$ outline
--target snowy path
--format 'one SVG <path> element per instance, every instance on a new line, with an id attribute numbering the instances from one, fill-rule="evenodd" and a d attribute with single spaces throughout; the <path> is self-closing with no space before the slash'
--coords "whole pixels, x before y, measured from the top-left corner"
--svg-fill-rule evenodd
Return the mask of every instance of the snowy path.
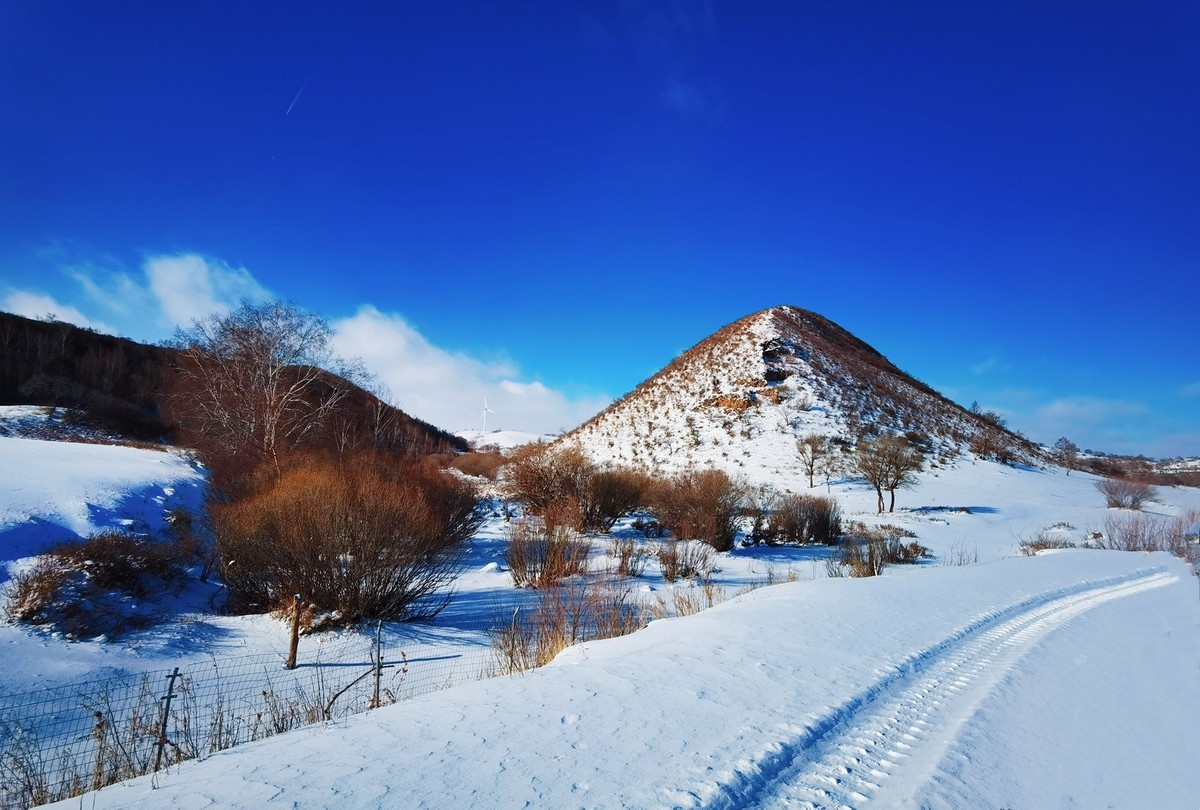
<path id="1" fill-rule="evenodd" d="M 756 774 L 725 785 L 710 807 L 780 807 L 855 808 L 870 804 L 889 807 L 902 806 L 932 777 L 961 726 L 970 719 L 981 702 L 1042 638 L 1072 619 L 1103 604 L 1169 585 L 1179 578 L 1161 571 L 1139 573 L 1123 581 L 1079 586 L 1071 591 L 1042 597 L 986 618 L 911 658 L 871 689 L 830 711 L 801 737 L 782 743 L 768 758 L 738 771 Z"/>

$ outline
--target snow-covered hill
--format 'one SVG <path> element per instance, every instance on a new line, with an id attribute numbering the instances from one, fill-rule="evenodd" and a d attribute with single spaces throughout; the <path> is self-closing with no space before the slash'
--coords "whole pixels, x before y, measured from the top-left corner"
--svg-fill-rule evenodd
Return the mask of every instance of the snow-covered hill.
<path id="1" fill-rule="evenodd" d="M 577 444 L 595 460 L 671 472 L 690 467 L 722 469 L 756 483 L 799 486 L 797 438 L 816 433 L 850 442 L 871 431 L 906 435 L 924 446 L 931 461 L 947 463 L 971 445 L 1021 458 L 1035 452 L 1027 442 L 953 403 L 893 366 L 880 353 L 822 316 L 796 307 L 780 306 L 753 314 L 725 327 L 692 348 L 621 400 L 562 439 Z"/>

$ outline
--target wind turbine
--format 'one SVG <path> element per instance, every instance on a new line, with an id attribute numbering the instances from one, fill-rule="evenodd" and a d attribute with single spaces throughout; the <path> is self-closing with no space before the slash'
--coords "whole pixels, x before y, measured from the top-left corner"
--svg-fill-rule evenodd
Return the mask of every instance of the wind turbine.
<path id="1" fill-rule="evenodd" d="M 486 434 L 486 421 L 488 413 L 497 413 L 490 409 L 487 404 L 486 398 L 485 396 L 483 400 L 482 423 L 482 432 Z"/>

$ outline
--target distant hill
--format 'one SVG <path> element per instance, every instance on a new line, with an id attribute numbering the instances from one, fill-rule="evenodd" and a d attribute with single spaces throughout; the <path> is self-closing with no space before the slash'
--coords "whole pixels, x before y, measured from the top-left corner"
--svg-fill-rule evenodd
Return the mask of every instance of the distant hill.
<path id="1" fill-rule="evenodd" d="M 138 439 L 180 438 L 164 404 L 174 372 L 177 353 L 171 348 L 143 344 L 81 328 L 63 322 L 35 320 L 0 312 L 0 405 L 52 405 L 79 410 L 86 421 L 110 432 Z M 369 440 L 380 450 L 412 456 L 468 450 L 466 441 L 388 405 L 363 388 L 339 381 L 352 387 L 325 429 L 309 438 L 310 445 L 331 447 L 360 444 Z"/>
<path id="2" fill-rule="evenodd" d="M 1035 461 L 1042 452 L 1026 439 L 1006 429 L 997 415 L 965 409 L 897 368 L 877 350 L 821 315 L 797 307 L 779 306 L 744 317 L 703 340 L 610 407 L 560 440 L 577 444 L 596 460 L 669 471 L 691 466 L 713 467 L 766 480 L 797 466 L 797 438 L 811 433 L 828 436 L 846 452 L 859 438 L 879 434 L 903 434 L 932 461 L 948 460 L 966 450 L 1004 461 Z"/>

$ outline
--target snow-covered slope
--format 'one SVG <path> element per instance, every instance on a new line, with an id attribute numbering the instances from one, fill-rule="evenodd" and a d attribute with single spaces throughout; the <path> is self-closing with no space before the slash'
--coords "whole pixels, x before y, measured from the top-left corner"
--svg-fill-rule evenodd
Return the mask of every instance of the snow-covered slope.
<path id="1" fill-rule="evenodd" d="M 1028 443 L 960 407 L 896 368 L 874 349 L 822 316 L 796 307 L 782 306 L 755 313 L 727 326 L 689 350 L 624 398 L 562 439 L 576 443 L 598 461 L 671 472 L 690 467 L 715 467 L 758 483 L 799 483 L 796 440 L 804 434 L 818 434 L 849 441 L 871 431 L 908 435 L 926 446 L 929 459 L 948 461 L 979 437 L 987 436 L 989 446 L 1003 447 L 1019 457 L 1033 452 Z"/>
<path id="2" fill-rule="evenodd" d="M 193 459 L 177 451 L 145 449 L 114 445 L 41 440 L 0 435 L 0 582 L 7 578 L 6 563 L 39 553 L 55 542 L 78 539 L 106 529 L 158 534 L 164 528 L 164 516 L 177 506 L 196 512 L 203 499 L 205 475 Z M 26 408 L 7 408 L 0 412 L 0 425 L 8 424 L 10 432 L 35 432 L 39 419 Z M 41 418 L 47 432 L 55 429 L 49 416 Z"/>
<path id="3" fill-rule="evenodd" d="M 1186 567 L 1165 555 L 1078 551 L 962 568 L 945 568 L 865 580 L 825 580 L 760 590 L 694 617 L 656 622 L 633 636 L 574 647 L 548 667 L 525 676 L 480 682 L 354 718 L 248 745 L 64 803 L 58 807 L 590 807 L 1060 807 L 1195 808 L 1194 764 L 1200 756 L 1200 699 L 1189 680 L 1200 666 L 1200 605 Z"/>

